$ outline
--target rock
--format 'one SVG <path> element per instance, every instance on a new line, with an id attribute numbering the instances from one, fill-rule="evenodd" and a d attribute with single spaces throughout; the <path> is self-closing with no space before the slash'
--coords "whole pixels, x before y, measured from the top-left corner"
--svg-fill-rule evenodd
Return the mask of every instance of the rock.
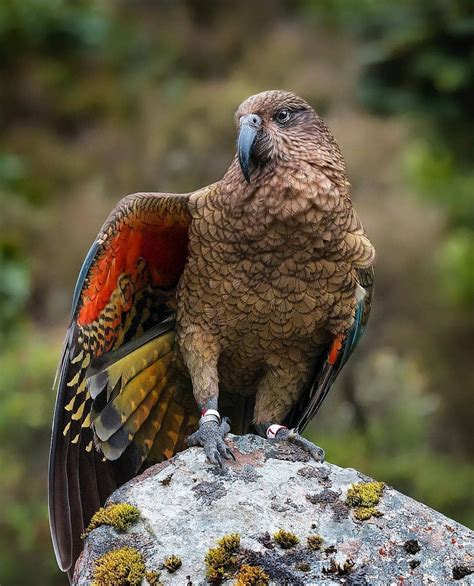
<path id="1" fill-rule="evenodd" d="M 352 469 L 342 469 L 329 463 L 317 464 L 297 447 L 248 435 L 243 437 L 227 436 L 237 458 L 236 462 L 226 462 L 223 469 L 210 465 L 201 449 L 191 448 L 168 461 L 151 468 L 114 492 L 107 503 L 130 503 L 139 509 L 142 517 L 126 531 L 120 532 L 110 526 L 100 526 L 92 530 L 85 541 L 85 548 L 76 565 L 74 584 L 84 585 L 92 583 L 97 560 L 110 550 L 126 547 L 136 548 L 144 561 L 137 569 L 140 578 L 146 566 L 149 582 L 195 586 L 207 583 L 205 558 L 214 563 L 216 572 L 230 576 L 228 583 L 233 583 L 240 567 L 239 584 L 264 584 L 266 575 L 273 584 L 346 584 L 350 585 L 409 584 L 473 584 L 473 534 L 470 530 L 389 487 L 381 488 L 380 482 L 367 486 L 371 479 Z M 228 539 L 220 548 L 208 554 L 222 537 L 236 533 L 240 534 L 240 546 L 236 537 Z M 173 555 L 180 559 L 169 566 L 176 569 L 171 573 L 163 565 Z"/>

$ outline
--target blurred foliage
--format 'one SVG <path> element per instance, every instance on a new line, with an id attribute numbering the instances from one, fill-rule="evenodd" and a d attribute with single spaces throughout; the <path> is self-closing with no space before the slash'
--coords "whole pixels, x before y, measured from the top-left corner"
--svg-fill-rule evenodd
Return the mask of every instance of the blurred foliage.
<path id="1" fill-rule="evenodd" d="M 30 276 L 26 260 L 14 250 L 9 251 L 7 246 L 3 245 L 0 251 L 0 330 L 2 334 L 0 341 L 0 347 L 6 340 L 7 335 L 13 330 L 19 328 L 23 318 L 27 301 L 30 293 Z"/>
<path id="2" fill-rule="evenodd" d="M 473 273 L 474 235 L 474 139 L 471 122 L 474 116 L 474 13 L 471 1 L 455 0 L 451 2 L 423 0 L 419 2 L 406 2 L 395 6 L 389 2 L 379 11 L 376 19 L 369 19 L 366 23 L 365 35 L 370 41 L 361 88 L 361 98 L 367 106 L 378 113 L 408 115 L 416 120 L 418 129 L 427 137 L 411 146 L 408 157 L 412 179 L 419 192 L 440 204 L 447 213 L 450 229 L 440 247 L 440 270 L 441 290 L 454 307 L 459 306 L 474 308 L 474 277 Z"/>
<path id="3" fill-rule="evenodd" d="M 474 279 L 472 274 L 474 270 L 474 231 L 462 228 L 453 231 L 445 242 L 439 258 L 441 270 L 444 275 L 444 279 L 442 283 L 443 292 L 448 300 L 454 305 L 463 305 L 467 307 L 474 307 Z"/>
<path id="4" fill-rule="evenodd" d="M 465 308 L 468 312 L 474 309 L 474 174 L 472 168 L 459 163 L 453 154 L 441 140 L 434 144 L 419 140 L 413 142 L 406 155 L 406 167 L 413 184 L 422 196 L 436 203 L 446 213 L 447 225 L 444 238 L 440 244 L 438 254 L 438 264 L 440 288 L 441 293 L 452 308 Z M 474 153 L 471 149 L 470 155 L 474 163 Z M 465 120 L 465 127 L 469 122 Z"/>
<path id="5" fill-rule="evenodd" d="M 209 0 L 122 0 L 118 2 L 47 0 L 4 0 L 0 5 L 0 462 L 5 472 L 1 486 L 0 584 L 66 583 L 57 570 L 49 538 L 46 504 L 47 455 L 54 398 L 50 389 L 67 321 L 73 284 L 83 258 L 105 217 L 121 195 L 138 190 L 186 191 L 214 181 L 225 171 L 234 149 L 233 112 L 240 101 L 252 93 L 274 87 L 288 88 L 305 96 L 329 122 L 347 159 L 354 200 L 378 252 L 376 301 L 368 331 L 347 371 L 308 432 L 326 449 L 331 462 L 358 468 L 465 523 L 474 523 L 472 460 L 472 415 L 474 303 L 474 189 L 472 132 L 474 68 L 473 17 L 467 1 L 455 0 L 284 0 L 240 1 L 238 19 L 228 3 Z"/>
<path id="6" fill-rule="evenodd" d="M 465 122 L 474 116 L 474 104 L 472 98 L 474 91 L 474 14 L 470 0 L 455 0 L 451 2 L 422 0 L 418 2 L 403 2 L 397 5 L 392 2 L 384 2 L 376 18 L 366 21 L 365 35 L 370 41 L 366 53 L 365 71 L 362 78 L 361 96 L 366 105 L 378 112 L 388 114 L 408 114 L 427 124 L 429 132 L 455 153 L 457 158 L 470 162 L 472 158 L 473 136 Z"/>
<path id="7" fill-rule="evenodd" d="M 46 337 L 28 335 L 23 335 L 0 353 L 0 466 L 2 473 L 0 500 L 2 511 L 0 518 L 0 580 L 2 584 L 31 584 L 34 575 L 37 584 L 53 584 L 57 572 L 51 551 L 47 513 L 46 471 L 45 466 L 49 444 L 52 411 L 54 399 L 50 391 L 51 381 L 60 348 L 58 343 L 51 344 Z"/>
<path id="8" fill-rule="evenodd" d="M 468 228 L 474 226 L 474 207 L 473 203 L 474 183 L 474 171 L 460 166 L 452 153 L 442 141 L 433 144 L 426 140 L 420 139 L 412 142 L 411 147 L 407 150 L 406 165 L 411 180 L 420 194 L 435 201 L 446 212 L 449 222 L 449 227 L 463 227 Z"/>

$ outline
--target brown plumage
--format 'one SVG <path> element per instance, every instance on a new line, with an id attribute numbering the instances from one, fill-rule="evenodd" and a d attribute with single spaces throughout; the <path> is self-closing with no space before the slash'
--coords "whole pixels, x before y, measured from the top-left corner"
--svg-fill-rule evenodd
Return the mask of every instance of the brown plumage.
<path id="1" fill-rule="evenodd" d="M 281 422 L 299 396 L 311 370 L 311 364 L 332 335 L 345 333 L 352 323 L 356 301 L 357 269 L 371 267 L 374 257 L 374 251 L 351 204 L 343 159 L 335 142 L 324 123 L 304 101 L 287 92 L 266 92 L 245 100 L 237 112 L 237 119 L 246 114 L 258 114 L 263 120 L 262 134 L 254 146 L 257 160 L 264 152 L 264 160 L 252 170 L 251 183 L 245 182 L 237 157 L 219 184 L 191 195 L 189 205 L 192 217 L 188 261 L 178 289 L 178 331 L 180 347 L 192 378 L 195 396 L 201 406 L 218 393 L 218 381 L 231 392 L 256 394 L 255 423 Z M 272 117 L 283 108 L 294 110 L 294 118 L 288 126 L 280 126 Z"/>
<path id="2" fill-rule="evenodd" d="M 301 431 L 324 399 L 330 386 L 360 338 L 369 313 L 373 275 L 374 251 L 352 206 L 342 154 L 324 122 L 305 101 L 288 92 L 270 91 L 248 98 L 235 114 L 239 132 L 238 153 L 222 180 L 188 195 L 138 194 L 125 198 L 111 214 L 86 260 L 78 282 L 71 321 L 57 383 L 58 395 L 50 463 L 50 510 L 53 538 L 60 567 L 70 571 L 81 547 L 78 538 L 90 516 L 113 487 L 136 474 L 144 465 L 169 457 L 184 446 L 186 437 L 196 429 L 200 409 L 218 409 L 232 417 L 233 431 L 245 432 L 253 422 L 260 433 L 273 423 L 295 425 Z M 206 421 L 192 437 L 190 443 L 203 445 L 212 462 L 230 455 L 222 438 L 229 426 Z"/>

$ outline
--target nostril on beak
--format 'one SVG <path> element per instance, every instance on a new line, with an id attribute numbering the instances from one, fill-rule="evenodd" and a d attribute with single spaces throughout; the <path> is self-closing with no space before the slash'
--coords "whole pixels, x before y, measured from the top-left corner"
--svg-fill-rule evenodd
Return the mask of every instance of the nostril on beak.
<path id="1" fill-rule="evenodd" d="M 256 129 L 260 128 L 262 124 L 262 120 L 261 117 L 256 114 L 246 114 L 248 115 L 243 115 L 240 119 L 240 125 L 246 124 L 247 125 L 252 127 Z"/>

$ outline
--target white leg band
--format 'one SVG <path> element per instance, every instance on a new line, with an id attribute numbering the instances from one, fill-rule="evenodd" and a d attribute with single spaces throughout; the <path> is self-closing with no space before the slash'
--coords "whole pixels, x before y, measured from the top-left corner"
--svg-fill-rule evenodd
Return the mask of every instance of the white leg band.
<path id="1" fill-rule="evenodd" d="M 213 409 L 202 410 L 202 415 L 199 421 L 199 426 L 200 426 L 204 423 L 212 421 L 217 423 L 218 424 L 222 423 L 221 422 L 221 417 L 218 411 Z"/>
<path id="2" fill-rule="evenodd" d="M 287 427 L 282 425 L 276 424 L 272 424 L 272 425 L 268 427 L 266 434 L 268 439 L 272 439 L 275 438 L 279 430 L 284 429 L 288 429 Z"/>

